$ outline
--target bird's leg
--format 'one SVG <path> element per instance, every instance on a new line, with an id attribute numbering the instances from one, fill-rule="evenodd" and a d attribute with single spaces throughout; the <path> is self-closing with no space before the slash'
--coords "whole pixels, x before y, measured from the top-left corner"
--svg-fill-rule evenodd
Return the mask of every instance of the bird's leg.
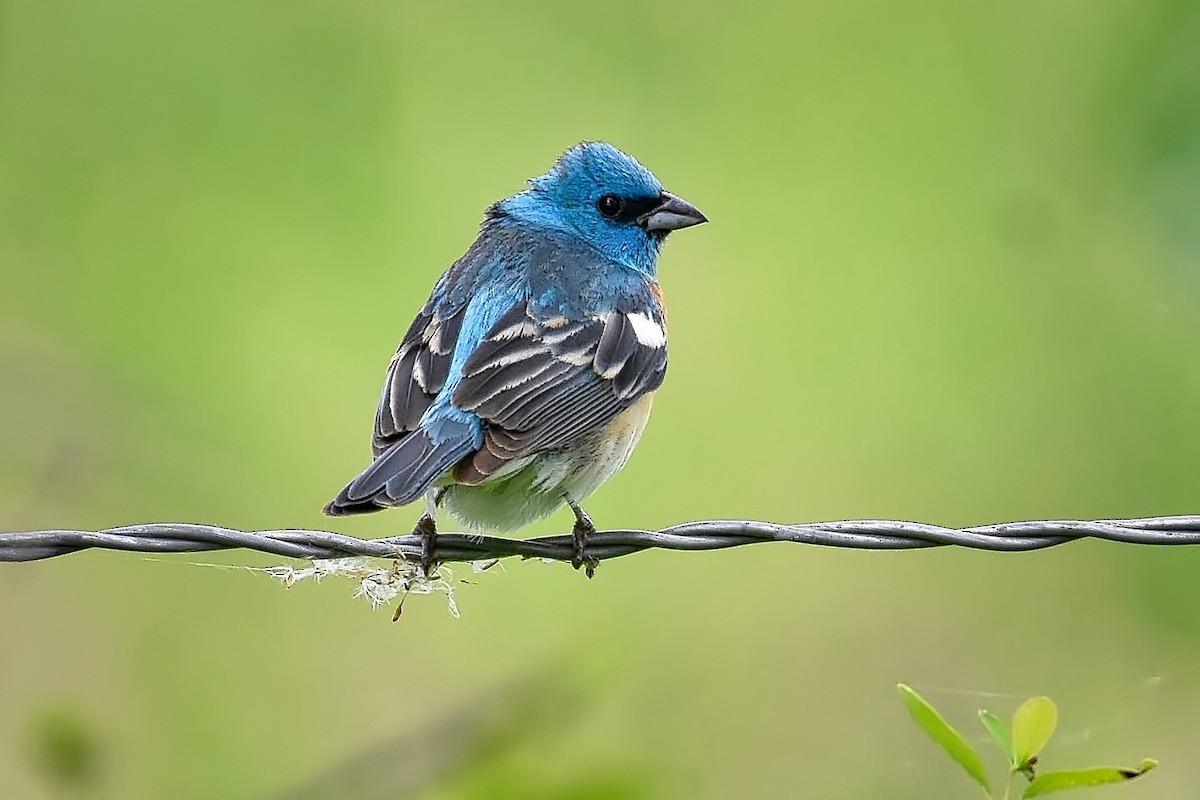
<path id="1" fill-rule="evenodd" d="M 588 578 L 592 578 L 600 560 L 588 555 L 587 550 L 587 536 L 596 533 L 596 528 L 590 517 L 581 506 L 573 501 L 567 500 L 569 505 L 576 517 L 576 521 L 573 527 L 574 554 L 571 565 L 577 570 L 583 567 Z"/>
<path id="2" fill-rule="evenodd" d="M 429 577 L 432 573 L 436 564 L 434 556 L 435 552 L 437 531 L 435 519 L 427 512 L 421 516 L 413 530 L 413 534 L 421 537 L 421 550 L 420 567 L 425 577 Z"/>
<path id="3" fill-rule="evenodd" d="M 437 532 L 435 519 L 437 508 L 444 494 L 445 488 L 432 490 L 427 500 L 427 511 L 420 517 L 412 533 L 421 537 L 421 558 L 420 565 L 425 577 L 430 579 L 437 565 L 435 557 Z"/>

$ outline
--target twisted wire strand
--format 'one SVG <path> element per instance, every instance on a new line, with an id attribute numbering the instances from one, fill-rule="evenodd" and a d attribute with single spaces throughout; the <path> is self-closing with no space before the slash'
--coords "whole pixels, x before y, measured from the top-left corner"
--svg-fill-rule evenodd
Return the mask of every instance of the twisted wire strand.
<path id="1" fill-rule="evenodd" d="M 1092 521 L 1070 520 L 1020 521 L 959 528 L 896 520 L 854 520 L 788 524 L 743 520 L 714 520 L 689 522 L 659 530 L 618 529 L 597 532 L 588 537 L 589 555 L 602 561 L 654 548 L 672 550 L 712 550 L 771 541 L 874 550 L 893 550 L 948 546 L 997 551 L 1029 551 L 1086 538 L 1151 545 L 1200 544 L 1200 514 Z M 90 549 L 159 553 L 189 553 L 217 550 L 244 549 L 297 559 L 325 559 L 358 556 L 420 560 L 422 539 L 414 534 L 378 539 L 364 539 L 327 531 L 296 529 L 245 531 L 192 523 L 154 523 L 110 528 L 98 531 L 49 530 L 0 534 L 0 563 L 41 560 Z M 553 535 L 523 540 L 445 532 L 437 536 L 437 559 L 448 562 L 476 561 L 516 556 L 571 561 L 575 554 L 572 535 Z"/>

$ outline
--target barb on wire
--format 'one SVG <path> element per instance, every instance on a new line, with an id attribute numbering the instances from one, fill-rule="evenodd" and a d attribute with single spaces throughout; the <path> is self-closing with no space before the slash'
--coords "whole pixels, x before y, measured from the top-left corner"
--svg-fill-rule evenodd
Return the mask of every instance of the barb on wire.
<path id="1" fill-rule="evenodd" d="M 877 550 L 897 550 L 952 545 L 994 551 L 1021 551 L 1041 549 L 1084 538 L 1139 544 L 1200 544 L 1200 514 L 1097 521 L 1061 520 L 1012 522 L 960 528 L 891 520 L 858 520 L 788 524 L 739 520 L 717 520 L 690 522 L 655 531 L 634 529 L 601 531 L 588 537 L 589 554 L 600 561 L 655 548 L 674 550 L 712 550 L 770 541 Z M 157 553 L 187 553 L 216 550 L 245 549 L 299 559 L 330 559 L 358 556 L 419 561 L 422 541 L 415 534 L 378 539 L 363 539 L 326 531 L 294 529 L 247 532 L 207 525 L 182 523 L 157 523 L 110 528 L 98 531 L 54 530 L 0 534 L 0 562 L 33 561 L 90 549 L 101 549 Z M 572 535 L 555 535 L 522 540 L 448 533 L 437 536 L 437 559 L 444 562 L 471 562 L 515 556 L 570 561 L 575 555 Z"/>

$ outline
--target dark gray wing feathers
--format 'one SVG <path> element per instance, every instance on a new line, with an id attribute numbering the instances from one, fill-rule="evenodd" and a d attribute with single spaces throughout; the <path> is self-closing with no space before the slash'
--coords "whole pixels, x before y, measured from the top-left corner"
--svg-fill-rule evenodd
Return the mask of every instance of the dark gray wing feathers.
<path id="1" fill-rule="evenodd" d="M 458 479 L 470 483 L 479 482 L 511 461 L 547 449 L 562 446 L 583 433 L 605 426 L 643 394 L 660 386 L 666 370 L 666 342 L 642 343 L 628 314 L 614 311 L 573 321 L 561 316 L 537 317 L 524 302 L 502 317 L 464 365 L 463 375 L 452 399 L 457 408 L 476 413 L 487 424 L 483 448 L 459 470 Z M 646 324 L 659 325 L 646 316 Z"/>
<path id="2" fill-rule="evenodd" d="M 404 434 L 416 430 L 422 417 L 447 380 L 454 348 L 466 309 L 460 309 L 445 317 L 433 310 L 432 299 L 412 323 L 390 364 L 377 413 L 372 447 L 376 456 L 384 452 Z"/>
<path id="3" fill-rule="evenodd" d="M 347 486 L 325 508 L 327 514 L 339 516 L 372 512 L 386 507 L 404 505 L 419 499 L 443 475 L 475 451 L 475 440 L 469 423 L 453 420 L 440 420 L 435 433 L 421 428 L 403 436 L 375 460 L 372 465 Z"/>

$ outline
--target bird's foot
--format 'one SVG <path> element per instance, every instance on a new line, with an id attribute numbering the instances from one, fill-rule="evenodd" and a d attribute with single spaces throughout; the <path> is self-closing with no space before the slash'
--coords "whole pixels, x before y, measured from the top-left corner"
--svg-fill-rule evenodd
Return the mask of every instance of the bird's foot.
<path id="1" fill-rule="evenodd" d="M 571 564 L 577 570 L 583 567 L 587 578 L 592 578 L 600 560 L 589 555 L 587 551 L 587 537 L 597 532 L 595 526 L 590 517 L 580 506 L 572 502 L 570 505 L 576 517 L 576 521 L 573 527 L 574 554 Z"/>
<path id="2" fill-rule="evenodd" d="M 435 519 L 426 512 L 418 521 L 412 533 L 421 537 L 421 551 L 420 566 L 425 578 L 431 578 L 437 566 L 435 555 L 437 533 Z"/>

